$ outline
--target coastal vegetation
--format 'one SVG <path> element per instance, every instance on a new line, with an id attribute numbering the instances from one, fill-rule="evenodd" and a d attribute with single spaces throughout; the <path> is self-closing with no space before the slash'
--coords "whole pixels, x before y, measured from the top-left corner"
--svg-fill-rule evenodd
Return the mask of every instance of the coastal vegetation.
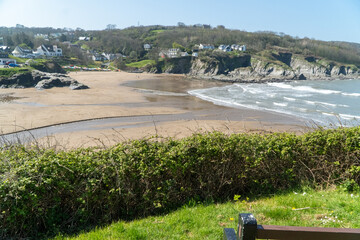
<path id="1" fill-rule="evenodd" d="M 120 220 L 132 220 L 152 215 L 165 214 L 190 203 L 195 205 L 208 202 L 217 203 L 233 200 L 235 196 L 241 195 L 243 199 L 254 199 L 301 188 L 327 188 L 339 186 L 358 195 L 360 179 L 360 127 L 327 130 L 321 129 L 298 136 L 290 133 L 260 134 L 237 134 L 227 135 L 217 132 L 198 134 L 180 140 L 164 139 L 156 137 L 125 142 L 105 149 L 93 148 L 82 148 L 66 151 L 22 145 L 3 145 L 0 154 L 0 230 L 0 236 L 32 237 L 36 238 L 53 236 L 60 233 L 69 234 Z M 305 207 L 301 204 L 288 203 L 283 204 L 296 208 Z M 345 207 L 344 202 L 339 199 L 339 206 Z M 291 210 L 284 208 L 285 213 Z"/>
<path id="2" fill-rule="evenodd" d="M 249 198 L 236 195 L 234 200 L 223 203 L 213 203 L 211 202 L 195 204 L 192 200 L 179 209 L 171 213 L 139 219 L 131 221 L 120 221 L 103 227 L 99 227 L 87 233 L 83 233 L 76 236 L 70 237 L 59 235 L 53 239 L 58 240 L 62 239 L 73 240 L 102 239 L 166 239 L 170 238 L 177 239 L 221 239 L 223 228 L 237 228 L 238 218 L 238 213 L 252 213 L 260 225 L 277 225 L 296 226 L 350 228 L 359 228 L 360 217 L 356 213 L 360 211 L 359 193 L 348 193 L 345 188 L 340 187 L 336 189 L 332 189 L 316 191 L 308 188 L 298 189 L 273 196 Z"/>

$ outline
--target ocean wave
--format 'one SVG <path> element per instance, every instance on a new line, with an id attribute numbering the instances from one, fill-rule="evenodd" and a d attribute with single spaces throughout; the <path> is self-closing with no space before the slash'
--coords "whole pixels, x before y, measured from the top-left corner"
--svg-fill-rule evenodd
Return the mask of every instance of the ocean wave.
<path id="1" fill-rule="evenodd" d="M 294 87 L 292 86 L 284 83 L 280 83 L 274 82 L 276 83 L 267 83 L 267 85 L 272 86 L 279 88 L 287 89 L 291 89 Z"/>
<path id="2" fill-rule="evenodd" d="M 294 98 L 287 97 L 283 97 L 284 99 L 288 101 L 292 101 L 292 102 L 297 100 Z"/>
<path id="3" fill-rule="evenodd" d="M 342 95 L 346 96 L 359 97 L 360 97 L 360 93 L 342 93 Z"/>
<path id="4" fill-rule="evenodd" d="M 341 91 L 325 89 L 317 89 L 310 86 L 293 86 L 288 84 L 282 83 L 268 83 L 269 86 L 271 86 L 284 89 L 294 90 L 298 91 L 315 93 L 326 94 L 340 94 L 341 92 Z"/>
<path id="5" fill-rule="evenodd" d="M 289 105 L 287 103 L 283 103 L 273 102 L 274 105 L 277 106 L 285 107 Z"/>
<path id="6" fill-rule="evenodd" d="M 332 112 L 332 113 L 325 112 L 321 112 L 322 115 L 334 117 L 335 116 L 336 118 L 337 114 Z"/>
<path id="7" fill-rule="evenodd" d="M 346 120 L 351 120 L 360 119 L 360 116 L 356 115 L 344 114 L 339 114 L 340 117 Z"/>

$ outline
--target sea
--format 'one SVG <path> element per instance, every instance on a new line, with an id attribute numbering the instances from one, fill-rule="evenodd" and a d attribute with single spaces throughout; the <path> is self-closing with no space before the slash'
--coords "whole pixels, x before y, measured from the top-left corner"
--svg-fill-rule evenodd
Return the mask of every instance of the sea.
<path id="1" fill-rule="evenodd" d="M 325 127 L 339 126 L 343 126 L 347 127 L 360 125 L 360 79 L 352 79 L 348 80 L 303 80 L 283 82 L 253 83 L 237 83 L 225 86 L 202 89 L 191 90 L 187 93 L 215 104 L 238 108 L 246 108 L 273 112 L 290 115 L 294 116 L 300 120 Z"/>

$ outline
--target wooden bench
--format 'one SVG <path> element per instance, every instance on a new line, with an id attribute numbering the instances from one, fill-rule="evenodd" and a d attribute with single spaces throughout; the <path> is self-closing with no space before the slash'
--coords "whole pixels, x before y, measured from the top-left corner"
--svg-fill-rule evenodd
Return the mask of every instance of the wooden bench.
<path id="1" fill-rule="evenodd" d="M 257 221 L 253 215 L 249 213 L 243 213 L 239 215 L 239 222 L 237 232 L 231 228 L 225 228 L 223 235 L 223 240 L 244 240 L 267 239 L 292 240 L 360 240 L 360 229 L 332 228 L 310 227 L 277 226 L 273 225 L 257 225 Z"/>

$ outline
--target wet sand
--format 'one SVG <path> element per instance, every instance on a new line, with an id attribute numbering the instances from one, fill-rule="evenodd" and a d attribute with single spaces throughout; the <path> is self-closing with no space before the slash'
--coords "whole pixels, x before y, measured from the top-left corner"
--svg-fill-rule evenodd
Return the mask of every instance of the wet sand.
<path id="1" fill-rule="evenodd" d="M 10 95 L 14 100 L 0 103 L 0 127 L 3 133 L 8 133 L 24 129 L 37 128 L 51 125 L 97 118 L 118 117 L 119 121 L 105 124 L 99 123 L 95 126 L 85 128 L 79 128 L 85 122 L 79 122 L 72 127 L 65 131 L 56 133 L 43 139 L 47 144 L 54 143 L 73 147 L 103 144 L 110 145 L 120 141 L 152 136 L 156 134 L 165 137 L 185 137 L 199 131 L 209 131 L 218 130 L 226 133 L 249 132 L 259 132 L 289 131 L 298 133 L 306 130 L 303 122 L 288 116 L 246 109 L 238 109 L 219 106 L 196 98 L 187 94 L 187 90 L 225 85 L 224 83 L 203 80 L 185 79 L 180 75 L 169 75 L 141 74 L 118 72 L 81 72 L 77 73 L 71 73 L 71 77 L 89 86 L 88 90 L 73 91 L 67 88 L 55 88 L 41 91 L 34 89 L 0 89 L 0 94 Z M 137 121 L 124 119 L 132 116 L 157 116 L 152 118 L 138 119 Z"/>

